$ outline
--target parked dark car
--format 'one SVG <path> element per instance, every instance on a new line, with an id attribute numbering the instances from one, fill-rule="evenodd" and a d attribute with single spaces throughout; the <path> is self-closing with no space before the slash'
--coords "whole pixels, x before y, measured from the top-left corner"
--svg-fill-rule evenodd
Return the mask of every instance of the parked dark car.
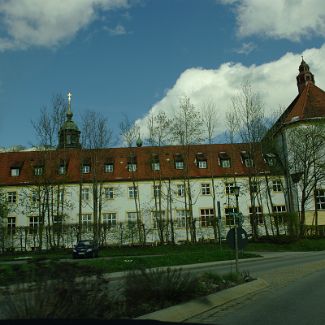
<path id="1" fill-rule="evenodd" d="M 95 241 L 91 240 L 79 240 L 77 244 L 73 249 L 73 258 L 84 257 L 98 257 L 98 254 L 99 248 Z"/>

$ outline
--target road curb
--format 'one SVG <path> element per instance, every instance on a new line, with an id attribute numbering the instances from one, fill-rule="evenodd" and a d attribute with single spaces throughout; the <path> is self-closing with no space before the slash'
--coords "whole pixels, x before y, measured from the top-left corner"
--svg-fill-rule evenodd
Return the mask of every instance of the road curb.
<path id="1" fill-rule="evenodd" d="M 264 279 L 258 279 L 253 281 L 231 288 L 203 297 L 184 303 L 166 308 L 161 310 L 138 317 L 135 319 L 146 319 L 162 321 L 178 322 L 182 322 L 190 318 L 200 314 L 209 310 L 213 308 L 227 303 L 233 300 L 244 296 L 251 293 L 256 292 L 269 286 L 269 285 Z"/>

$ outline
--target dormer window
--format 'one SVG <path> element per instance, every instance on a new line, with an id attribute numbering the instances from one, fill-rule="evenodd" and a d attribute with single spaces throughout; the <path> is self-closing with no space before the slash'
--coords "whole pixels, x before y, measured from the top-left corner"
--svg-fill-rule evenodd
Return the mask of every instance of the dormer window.
<path id="1" fill-rule="evenodd" d="M 44 167 L 42 166 L 36 166 L 38 167 L 34 167 L 34 175 L 37 176 L 42 176 L 43 174 Z"/>
<path id="2" fill-rule="evenodd" d="M 65 175 L 66 173 L 66 169 L 65 165 L 60 165 L 58 171 L 59 175 Z"/>
<path id="3" fill-rule="evenodd" d="M 20 175 L 20 168 L 16 167 L 12 167 L 11 170 L 11 175 L 12 177 L 16 177 Z"/>
<path id="4" fill-rule="evenodd" d="M 242 151 L 241 154 L 242 162 L 245 166 L 249 168 L 252 167 L 253 167 L 253 161 L 250 154 L 246 151 Z"/>
<path id="5" fill-rule="evenodd" d="M 152 170 L 155 171 L 159 171 L 160 169 L 160 163 L 159 162 L 156 162 L 152 163 Z"/>
<path id="6" fill-rule="evenodd" d="M 268 153 L 264 155 L 265 159 L 265 160 L 267 164 L 267 165 L 271 167 L 276 165 L 276 155 L 272 153 Z"/>
<path id="7" fill-rule="evenodd" d="M 157 154 L 154 154 L 151 159 L 151 167 L 153 171 L 158 171 L 160 170 L 160 166 L 159 157 Z"/>
<path id="8" fill-rule="evenodd" d="M 207 160 L 206 156 L 202 153 L 197 153 L 196 157 L 196 161 L 198 168 L 202 169 L 206 169 L 207 167 Z"/>
<path id="9" fill-rule="evenodd" d="M 23 164 L 23 162 L 15 162 L 15 163 L 11 165 L 10 171 L 10 175 L 13 177 L 17 177 L 20 176 L 21 171 Z"/>
<path id="10" fill-rule="evenodd" d="M 67 171 L 67 161 L 63 160 L 60 160 L 60 163 L 58 167 L 58 174 L 61 175 L 65 175 Z"/>
<path id="11" fill-rule="evenodd" d="M 82 172 L 83 174 L 87 174 L 90 173 L 91 169 L 91 164 L 89 159 L 87 159 L 83 161 L 82 166 Z"/>
<path id="12" fill-rule="evenodd" d="M 231 163 L 230 158 L 226 152 L 220 152 L 219 155 L 219 165 L 223 168 L 229 168 L 231 167 Z"/>
<path id="13" fill-rule="evenodd" d="M 104 172 L 107 173 L 112 173 L 114 170 L 114 166 L 113 162 L 106 162 L 104 166 Z"/>
<path id="14" fill-rule="evenodd" d="M 128 171 L 131 172 L 135 172 L 137 170 L 137 166 L 136 163 L 128 163 Z"/>
<path id="15" fill-rule="evenodd" d="M 127 167 L 129 172 L 135 172 L 137 169 L 137 161 L 136 156 L 131 156 L 130 158 L 129 156 Z"/>
<path id="16" fill-rule="evenodd" d="M 184 169 L 184 163 L 182 155 L 178 154 L 176 154 L 174 158 L 175 164 L 175 169 Z"/>

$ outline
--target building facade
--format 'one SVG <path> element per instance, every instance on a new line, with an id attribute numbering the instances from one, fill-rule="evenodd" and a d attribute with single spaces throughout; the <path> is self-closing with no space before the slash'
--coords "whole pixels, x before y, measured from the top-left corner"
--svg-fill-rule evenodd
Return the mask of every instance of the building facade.
<path id="1" fill-rule="evenodd" d="M 290 162 L 291 151 L 288 132 L 311 124 L 324 125 L 325 109 L 325 93 L 314 85 L 314 77 L 303 60 L 297 80 L 299 94 L 271 129 L 261 143 L 247 144 L 210 144 L 182 146 L 142 147 L 140 141 L 137 147 L 127 148 L 83 149 L 80 144 L 80 131 L 72 119 L 70 99 L 66 122 L 59 131 L 59 144 L 57 149 L 33 151 L 5 152 L 0 153 L 0 197 L 2 201 L 1 238 L 2 249 L 22 250 L 60 246 L 71 247 L 77 239 L 94 237 L 103 244 L 134 244 L 213 240 L 224 239 L 229 229 L 236 223 L 242 225 L 251 236 L 293 234 L 297 232 L 297 220 L 300 210 L 301 190 L 298 185 L 301 180 L 301 171 L 294 170 Z M 324 178 L 320 177 L 314 185 L 304 205 L 305 225 L 325 225 L 325 191 Z M 274 150 L 269 147 L 268 142 L 275 142 Z M 319 149 L 324 152 L 324 142 Z"/>

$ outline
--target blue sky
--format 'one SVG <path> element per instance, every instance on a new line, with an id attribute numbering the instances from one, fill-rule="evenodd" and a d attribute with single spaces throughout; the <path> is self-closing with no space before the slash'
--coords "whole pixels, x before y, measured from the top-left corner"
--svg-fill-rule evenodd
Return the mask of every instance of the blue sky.
<path id="1" fill-rule="evenodd" d="M 295 79 L 302 54 L 310 66 L 318 86 L 325 90 L 325 66 L 323 62 L 325 55 L 325 7 L 322 0 L 275 0 L 271 2 L 265 0 L 66 0 L 0 0 L 0 147 L 9 147 L 20 144 L 28 147 L 37 141 L 30 121 L 38 118 L 41 107 L 50 104 L 52 95 L 59 93 L 66 94 L 70 89 L 73 95 L 72 106 L 75 121 L 78 122 L 80 114 L 86 110 L 98 111 L 107 117 L 116 137 L 119 133 L 118 126 L 125 113 L 143 127 L 148 113 L 162 110 L 170 115 L 176 110 L 181 96 L 188 95 L 199 110 L 206 99 L 216 102 L 216 113 L 220 118 L 219 133 L 223 132 L 225 112 L 231 108 L 230 98 L 240 89 L 242 83 L 248 79 L 256 90 L 261 93 L 267 114 L 289 104 L 297 94 Z"/>

